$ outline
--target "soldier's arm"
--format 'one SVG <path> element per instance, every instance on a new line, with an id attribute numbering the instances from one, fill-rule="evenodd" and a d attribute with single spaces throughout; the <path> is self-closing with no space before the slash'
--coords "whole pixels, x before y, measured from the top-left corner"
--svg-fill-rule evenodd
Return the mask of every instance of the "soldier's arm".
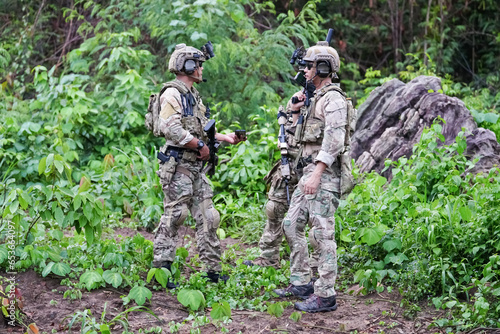
<path id="1" fill-rule="evenodd" d="M 179 146 L 183 146 L 189 143 L 194 139 L 193 135 L 183 128 L 182 125 L 181 120 L 183 112 L 180 93 L 174 88 L 167 88 L 160 98 L 161 107 L 160 116 L 160 123 L 161 129 L 165 135 L 165 138 L 170 141 Z"/>
<path id="2" fill-rule="evenodd" d="M 322 174 L 327 167 L 331 166 L 343 149 L 345 138 L 345 128 L 347 116 L 347 107 L 345 101 L 342 97 L 329 95 L 325 97 L 323 107 L 325 118 L 325 127 L 321 149 L 316 158 L 315 157 L 316 166 L 311 176 L 304 185 L 304 194 L 313 194 L 316 192 L 320 182 Z"/>
<path id="3" fill-rule="evenodd" d="M 332 92 L 325 97 L 324 113 L 325 117 L 325 126 L 323 139 L 321 149 L 314 161 L 323 163 L 327 166 L 331 166 L 335 161 L 344 148 L 345 136 L 345 127 L 347 120 L 347 108 L 346 101 L 337 92 Z"/>

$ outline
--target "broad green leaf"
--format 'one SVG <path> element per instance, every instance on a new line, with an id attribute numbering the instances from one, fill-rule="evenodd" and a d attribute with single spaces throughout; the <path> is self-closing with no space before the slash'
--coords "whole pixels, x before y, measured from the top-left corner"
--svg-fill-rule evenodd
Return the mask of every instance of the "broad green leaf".
<path id="1" fill-rule="evenodd" d="M 96 271 L 87 271 L 81 276 L 80 277 L 80 283 L 84 284 L 88 291 L 98 287 L 100 283 L 104 281 L 102 275 L 100 274 Z"/>
<path id="2" fill-rule="evenodd" d="M 180 256 L 181 258 L 186 259 L 189 255 L 189 253 L 185 247 L 180 247 L 176 249 L 176 256 Z"/>
<path id="3" fill-rule="evenodd" d="M 45 277 L 51 272 L 52 268 L 55 264 L 54 262 L 49 262 L 45 268 L 43 269 L 42 273 L 42 277 Z"/>
<path id="4" fill-rule="evenodd" d="M 217 230 L 217 234 L 220 240 L 224 240 L 226 238 L 226 234 L 224 230 L 225 229 L 219 228 Z"/>
<path id="5" fill-rule="evenodd" d="M 350 236 L 350 231 L 347 229 L 343 229 L 341 234 L 340 235 L 340 239 L 345 242 L 352 242 L 352 240 Z"/>
<path id="6" fill-rule="evenodd" d="M 383 237 L 379 233 L 375 228 L 366 228 L 364 231 L 361 241 L 369 245 L 372 245 L 378 242 Z"/>
<path id="7" fill-rule="evenodd" d="M 65 276 L 71 272 L 71 268 L 68 264 L 61 262 L 54 264 L 54 266 L 52 268 L 52 272 L 57 275 L 60 276 Z"/>
<path id="8" fill-rule="evenodd" d="M 155 272 L 155 280 L 165 289 L 168 282 L 169 277 L 171 277 L 171 274 L 169 270 L 165 268 L 157 268 L 157 270 Z"/>
<path id="9" fill-rule="evenodd" d="M 56 221 L 60 226 L 62 226 L 64 221 L 64 215 L 62 209 L 59 207 L 57 207 L 54 212 L 53 214 Z"/>
<path id="10" fill-rule="evenodd" d="M 85 232 L 85 236 L 88 244 L 93 244 L 94 240 L 94 228 L 88 224 L 84 226 Z"/>
<path id="11" fill-rule="evenodd" d="M 20 201 L 16 200 L 12 202 L 9 207 L 10 213 L 15 214 L 19 206 L 19 202 Z"/>
<path id="12" fill-rule="evenodd" d="M 106 282 L 106 283 L 111 284 L 114 288 L 118 288 L 122 283 L 123 279 L 121 274 L 117 272 L 114 272 L 110 270 L 106 270 L 103 274 L 103 277 Z"/>
<path id="13" fill-rule="evenodd" d="M 92 211 L 92 206 L 90 202 L 88 201 L 84 204 L 83 208 L 83 212 L 85 216 L 88 220 L 89 221 L 91 221 L 93 216 Z"/>
<path id="14" fill-rule="evenodd" d="M 200 307 L 204 307 L 206 303 L 205 298 L 202 292 L 198 290 L 194 290 L 184 289 L 178 293 L 177 298 L 180 303 L 186 307 L 188 307 L 193 311 L 197 311 Z"/>
<path id="15" fill-rule="evenodd" d="M 220 303 L 213 303 L 212 306 L 212 311 L 210 312 L 210 316 L 215 320 L 221 320 L 225 317 L 231 318 L 231 309 L 229 304 L 225 301 L 221 301 Z"/>
<path id="16" fill-rule="evenodd" d="M 44 173 L 46 168 L 46 162 L 47 158 L 45 157 L 43 157 L 40 161 L 38 166 L 38 170 L 39 174 L 40 175 Z"/>
<path id="17" fill-rule="evenodd" d="M 445 306 L 448 308 L 451 308 L 455 306 L 457 303 L 457 301 L 450 301 L 446 303 L 445 302 Z"/>
<path id="18" fill-rule="evenodd" d="M 103 334 L 111 334 L 111 332 L 109 326 L 106 324 L 101 324 L 100 327 L 100 333 Z"/>
<path id="19" fill-rule="evenodd" d="M 79 209 L 81 205 L 82 199 L 80 195 L 78 194 L 74 197 L 73 202 L 73 206 L 75 211 Z"/>
<path id="20" fill-rule="evenodd" d="M 387 241 L 383 243 L 383 248 L 388 252 L 390 252 L 395 249 L 401 249 L 402 244 L 401 243 L 398 239 L 390 239 L 392 240 L 387 240 Z"/>
<path id="21" fill-rule="evenodd" d="M 58 262 L 62 260 L 62 258 L 59 253 L 60 253 L 60 250 L 55 251 L 57 250 L 49 249 L 51 250 L 47 250 L 47 253 L 50 259 L 51 259 L 55 262 Z"/>
<path id="22" fill-rule="evenodd" d="M 382 185 L 386 184 L 387 180 L 385 177 L 379 176 L 378 176 L 375 183 L 378 186 L 384 186 Z"/>
<path id="23" fill-rule="evenodd" d="M 154 276 L 155 273 L 158 268 L 151 268 L 148 272 L 147 276 L 147 280 L 145 280 L 149 283 Z"/>
<path id="24" fill-rule="evenodd" d="M 64 171 L 64 163 L 61 161 L 55 160 L 54 163 L 54 165 L 59 173 L 60 174 L 62 174 Z"/>
<path id="25" fill-rule="evenodd" d="M 129 293 L 128 298 L 135 301 L 139 306 L 144 304 L 146 300 L 147 299 L 151 299 L 152 295 L 152 293 L 148 288 L 136 285 L 131 289 Z"/>
<path id="26" fill-rule="evenodd" d="M 271 315 L 277 317 L 277 318 L 282 316 L 284 309 L 282 303 L 278 302 L 279 303 L 275 303 L 268 306 L 267 312 Z"/>
<path id="27" fill-rule="evenodd" d="M 45 171 L 46 173 L 50 171 L 52 166 L 54 162 L 54 154 L 50 154 L 47 156 L 46 165 Z"/>
<path id="28" fill-rule="evenodd" d="M 471 221 L 472 215 L 472 211 L 467 207 L 460 207 L 459 211 L 463 221 L 467 222 Z"/>
<path id="29" fill-rule="evenodd" d="M 64 235 L 62 231 L 60 230 L 53 230 L 49 232 L 50 236 L 55 239 L 59 241 L 63 238 Z"/>

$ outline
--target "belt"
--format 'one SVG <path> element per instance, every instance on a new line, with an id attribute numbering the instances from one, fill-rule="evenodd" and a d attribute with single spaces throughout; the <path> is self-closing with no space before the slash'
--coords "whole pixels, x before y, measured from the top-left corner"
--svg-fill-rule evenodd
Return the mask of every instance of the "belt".
<path id="1" fill-rule="evenodd" d="M 182 160 L 192 162 L 196 162 L 198 157 L 197 153 L 193 152 L 193 151 L 177 147 L 172 146 L 168 146 L 165 151 L 164 154 L 169 158 L 172 156 L 178 162 Z"/>

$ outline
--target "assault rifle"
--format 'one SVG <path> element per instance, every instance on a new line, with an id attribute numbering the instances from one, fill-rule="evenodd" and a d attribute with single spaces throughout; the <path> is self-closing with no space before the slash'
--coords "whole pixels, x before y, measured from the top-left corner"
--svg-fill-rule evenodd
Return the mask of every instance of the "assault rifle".
<path id="1" fill-rule="evenodd" d="M 220 145 L 220 142 L 216 140 L 215 136 L 216 132 L 215 125 L 215 119 L 211 119 L 204 128 L 205 133 L 206 132 L 209 139 L 208 144 L 207 143 L 210 153 L 207 169 L 207 176 L 213 176 L 215 172 L 215 169 L 218 163 L 218 159 L 217 152 Z"/>
<path id="2" fill-rule="evenodd" d="M 304 79 L 303 90 L 304 94 L 305 92 L 306 98 L 304 102 L 304 106 L 309 107 L 310 105 L 310 101 L 313 96 L 316 89 L 315 85 L 310 81 L 305 81 Z M 293 98 L 292 96 L 292 103 L 295 104 L 300 102 L 298 98 L 294 96 Z M 301 72 L 300 72 L 296 75 L 298 76 L 303 73 Z M 302 81 L 296 80 L 294 81 L 298 82 Z"/>
<path id="3" fill-rule="evenodd" d="M 288 184 L 291 177 L 290 168 L 290 164 L 288 156 L 288 145 L 286 139 L 286 133 L 284 125 L 287 123 L 287 114 L 285 113 L 282 105 L 280 105 L 277 117 L 280 128 L 278 139 L 278 142 L 281 154 L 281 173 L 285 183 L 287 198 L 287 203 L 290 204 L 289 184 Z"/>

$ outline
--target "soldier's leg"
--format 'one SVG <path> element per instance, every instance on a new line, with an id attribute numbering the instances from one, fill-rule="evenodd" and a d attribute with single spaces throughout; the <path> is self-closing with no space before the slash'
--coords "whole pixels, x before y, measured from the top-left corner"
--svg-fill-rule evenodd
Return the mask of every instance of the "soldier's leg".
<path id="1" fill-rule="evenodd" d="M 290 263 L 291 275 L 290 282 L 294 285 L 305 285 L 309 283 L 311 279 L 309 264 L 309 257 L 307 241 L 304 230 L 309 218 L 308 200 L 298 187 L 294 192 L 291 201 L 290 207 L 286 216 L 283 222 L 283 228 L 287 241 L 291 248 Z"/>
<path id="2" fill-rule="evenodd" d="M 265 263 L 260 264 L 262 265 L 275 266 L 275 267 L 279 266 L 280 254 L 280 246 L 284 235 L 283 230 L 282 223 L 288 208 L 288 203 L 284 202 L 272 198 L 271 196 L 266 205 L 267 221 L 261 238 L 259 244 L 261 251 L 261 257 Z"/>
<path id="3" fill-rule="evenodd" d="M 336 294 L 334 289 L 337 273 L 337 265 L 336 244 L 334 235 L 335 229 L 335 223 L 334 214 L 339 204 L 339 198 L 338 193 L 319 189 L 315 200 L 311 205 L 310 215 L 311 215 L 312 228 L 310 232 L 311 236 L 315 241 L 312 245 L 319 250 L 319 264 L 318 268 L 319 278 L 314 285 L 314 294 L 320 297 L 330 297 Z"/>
<path id="4" fill-rule="evenodd" d="M 314 237 L 313 236 L 312 226 L 311 224 L 311 228 L 309 231 L 309 242 L 311 246 L 312 250 L 310 254 L 309 263 L 309 265 L 311 269 L 312 276 L 317 278 L 318 276 L 318 272 L 319 260 L 320 256 L 319 247 Z"/>
<path id="5" fill-rule="evenodd" d="M 162 182 L 162 186 L 164 194 L 164 213 L 160 219 L 160 223 L 156 232 L 154 242 L 154 252 L 153 267 L 160 267 L 166 265 L 167 262 L 173 262 L 175 258 L 175 252 L 178 238 L 177 233 L 179 227 L 187 217 L 188 211 L 188 205 L 189 199 L 192 194 L 192 184 L 190 179 L 186 176 L 177 172 L 172 178 L 170 184 L 166 184 Z"/>
<path id="6" fill-rule="evenodd" d="M 200 259 L 204 266 L 204 271 L 211 272 L 209 271 L 221 272 L 221 266 L 220 262 L 221 252 L 220 241 L 216 232 L 219 226 L 220 220 L 220 215 L 215 208 L 211 198 L 213 194 L 213 192 L 205 175 L 200 174 L 200 177 L 195 180 L 195 187 L 193 199 L 190 209 L 193 216 L 196 222 L 196 236 Z"/>

